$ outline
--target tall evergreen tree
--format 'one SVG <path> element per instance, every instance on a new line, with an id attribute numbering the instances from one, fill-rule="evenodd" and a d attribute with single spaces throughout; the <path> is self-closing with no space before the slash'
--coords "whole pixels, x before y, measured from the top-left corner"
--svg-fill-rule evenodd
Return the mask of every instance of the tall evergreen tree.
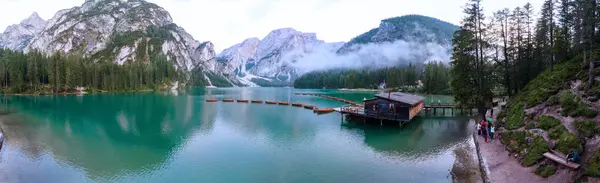
<path id="1" fill-rule="evenodd" d="M 483 21 L 484 21 L 483 9 L 480 0 L 471 0 L 467 5 L 464 10 L 466 17 L 463 19 L 461 29 L 454 34 L 453 41 L 453 50 L 451 66 L 451 76 L 452 74 L 451 86 L 454 97 L 459 106 L 466 108 L 477 108 L 480 115 L 485 114 L 486 109 L 486 105 L 490 102 L 493 95 L 491 90 L 493 85 L 491 78 L 491 68 L 487 56 L 483 54 L 485 49 L 487 49 L 489 44 L 484 37 L 486 34 Z"/>

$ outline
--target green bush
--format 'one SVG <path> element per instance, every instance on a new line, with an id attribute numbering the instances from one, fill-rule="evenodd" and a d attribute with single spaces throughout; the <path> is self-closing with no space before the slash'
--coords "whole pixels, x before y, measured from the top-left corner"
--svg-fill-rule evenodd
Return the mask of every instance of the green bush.
<path id="1" fill-rule="evenodd" d="M 592 158 L 591 158 L 587 161 L 589 166 L 585 167 L 585 175 L 596 177 L 600 177 L 600 151 L 597 150 Z"/>
<path id="2" fill-rule="evenodd" d="M 508 119 L 506 123 L 505 127 L 510 130 L 516 129 L 522 126 L 523 126 L 524 122 L 525 112 L 522 104 L 519 99 L 514 99 L 516 100 L 509 105 Z"/>
<path id="3" fill-rule="evenodd" d="M 559 104 L 559 98 L 555 95 L 554 95 L 550 97 L 546 102 L 547 105 L 555 105 Z"/>
<path id="4" fill-rule="evenodd" d="M 522 162 L 523 165 L 528 167 L 538 163 L 539 160 L 543 158 L 543 153 L 548 152 L 549 148 L 548 144 L 544 139 L 543 137 L 539 136 L 535 136 L 532 141 L 530 146 L 527 149 L 527 153 L 524 158 Z"/>
<path id="5" fill-rule="evenodd" d="M 531 129 L 535 129 L 536 127 L 535 123 L 531 122 L 527 124 L 525 128 L 528 130 Z"/>
<path id="6" fill-rule="evenodd" d="M 591 117 L 595 117 L 597 113 L 597 111 L 591 109 L 585 104 L 581 102 L 580 98 L 568 90 L 567 92 L 562 93 L 560 96 L 559 102 L 561 106 L 562 110 L 562 115 L 567 116 L 571 116 L 576 117 L 580 116 Z"/>
<path id="7" fill-rule="evenodd" d="M 584 121 L 576 121 L 575 120 L 574 125 L 580 134 L 586 137 L 591 137 L 597 133 L 598 133 L 599 130 L 597 128 L 597 123 L 596 121 L 586 120 Z"/>
<path id="8" fill-rule="evenodd" d="M 526 136 L 527 135 L 525 131 L 506 131 L 508 132 L 503 132 L 501 136 L 501 140 L 504 145 L 505 143 L 507 147 L 509 152 L 514 153 L 519 153 L 524 149 L 525 149 L 527 145 L 525 140 Z"/>
<path id="9" fill-rule="evenodd" d="M 549 130 L 549 137 L 552 139 L 558 139 L 562 134 L 567 133 L 568 133 L 568 131 L 565 126 L 561 125 L 559 125 L 554 127 Z"/>
<path id="10" fill-rule="evenodd" d="M 556 172 L 556 168 L 552 165 L 540 165 L 537 169 L 536 167 L 535 174 L 536 174 L 540 176 L 545 178 L 555 174 Z"/>
<path id="11" fill-rule="evenodd" d="M 561 152 L 565 154 L 572 150 L 578 152 L 583 152 L 583 148 L 581 144 L 582 144 L 580 140 L 576 135 L 569 133 L 563 133 L 556 144 L 556 149 Z"/>
<path id="12" fill-rule="evenodd" d="M 542 129 L 547 130 L 551 129 L 553 127 L 557 126 L 561 124 L 559 120 L 551 116 L 543 115 L 545 116 L 540 116 L 536 117 L 536 121 L 538 121 L 538 127 Z"/>

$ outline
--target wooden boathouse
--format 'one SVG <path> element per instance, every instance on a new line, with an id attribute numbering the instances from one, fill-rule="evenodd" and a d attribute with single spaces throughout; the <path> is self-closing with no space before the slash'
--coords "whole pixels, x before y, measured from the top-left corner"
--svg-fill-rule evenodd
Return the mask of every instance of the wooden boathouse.
<path id="1" fill-rule="evenodd" d="M 378 121 L 382 126 L 384 122 L 396 122 L 401 125 L 411 120 L 420 113 L 419 112 L 425 108 L 424 100 L 425 98 L 420 96 L 398 92 L 389 92 L 385 93 L 374 94 L 374 98 L 365 100 L 363 101 L 363 105 L 348 105 L 335 109 L 343 115 L 346 115 L 350 118 L 359 118 L 365 121 Z"/>

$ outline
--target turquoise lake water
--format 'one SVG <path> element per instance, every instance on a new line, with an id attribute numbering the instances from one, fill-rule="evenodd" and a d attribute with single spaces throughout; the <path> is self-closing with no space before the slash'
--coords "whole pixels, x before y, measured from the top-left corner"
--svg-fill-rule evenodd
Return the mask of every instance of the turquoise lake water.
<path id="1" fill-rule="evenodd" d="M 467 117 L 418 117 L 402 128 L 368 125 L 342 120 L 340 114 L 317 115 L 306 109 L 288 106 L 233 103 L 205 103 L 206 98 L 258 99 L 296 102 L 324 107 L 338 107 L 345 104 L 326 99 L 310 96 L 295 96 L 296 92 L 321 93 L 356 101 L 371 97 L 373 92 L 325 90 L 301 90 L 290 88 L 230 88 L 226 89 L 194 89 L 182 92 L 157 92 L 122 94 L 106 94 L 79 96 L 11 96 L 1 101 L 2 109 L 15 111 L 8 115 L 0 116 L 0 121 L 6 140 L 0 154 L 0 182 L 46 182 L 50 183 L 89 182 L 138 182 L 142 183 L 187 182 L 295 182 L 299 183 L 314 182 L 452 182 L 449 172 L 455 161 L 454 148 L 466 141 L 471 133 Z M 435 96 L 446 101 L 452 101 L 448 96 Z"/>

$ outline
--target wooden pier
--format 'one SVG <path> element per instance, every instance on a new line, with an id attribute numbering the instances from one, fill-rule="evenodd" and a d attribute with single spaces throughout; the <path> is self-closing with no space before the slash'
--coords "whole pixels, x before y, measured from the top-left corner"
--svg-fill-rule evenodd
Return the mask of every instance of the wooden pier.
<path id="1" fill-rule="evenodd" d="M 473 110 L 466 109 L 460 109 L 452 103 L 442 103 L 433 102 L 429 103 L 425 103 L 423 109 L 425 115 L 437 115 L 437 111 L 442 111 L 442 115 L 445 116 L 448 110 L 450 115 L 458 114 L 467 114 L 471 115 L 473 114 Z M 364 104 L 359 103 L 331 96 L 321 94 L 313 93 L 295 93 L 295 95 L 300 95 L 313 96 L 320 97 L 337 101 L 342 102 L 351 106 L 365 107 L 364 106 Z M 338 108 L 339 111 L 342 108 Z"/>

